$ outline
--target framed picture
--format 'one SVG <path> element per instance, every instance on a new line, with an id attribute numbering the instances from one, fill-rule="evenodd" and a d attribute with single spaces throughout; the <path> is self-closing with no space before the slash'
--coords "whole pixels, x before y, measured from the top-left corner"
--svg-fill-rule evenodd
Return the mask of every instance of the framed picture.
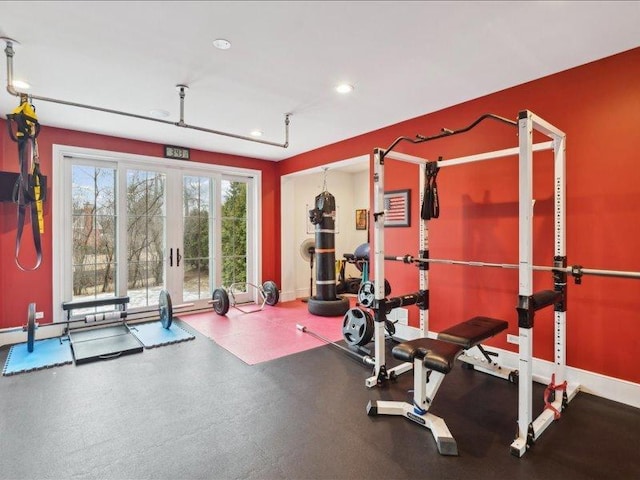
<path id="1" fill-rule="evenodd" d="M 384 219 L 384 227 L 406 227 L 410 226 L 410 190 L 401 190 L 389 191 L 384 193 L 384 208 L 385 212 Z"/>
<path id="2" fill-rule="evenodd" d="M 368 223 L 368 211 L 365 209 L 356 209 L 355 214 L 355 222 L 356 230 L 366 230 Z"/>

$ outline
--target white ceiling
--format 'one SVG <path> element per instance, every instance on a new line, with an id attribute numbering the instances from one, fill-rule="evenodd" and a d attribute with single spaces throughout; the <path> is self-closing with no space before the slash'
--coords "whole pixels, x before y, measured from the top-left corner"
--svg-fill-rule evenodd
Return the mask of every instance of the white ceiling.
<path id="1" fill-rule="evenodd" d="M 263 140 L 284 143 L 284 114 L 291 112 L 290 144 L 287 149 L 101 112 L 34 100 L 42 125 L 53 126 L 272 160 L 279 160 L 604 57 L 640 46 L 640 2 L 592 1 L 494 1 L 395 1 L 279 1 L 242 2 L 140 1 L 0 2 L 0 34 L 21 42 L 15 47 L 14 78 L 31 82 L 33 95 L 149 116 L 152 108 L 170 111 L 169 120 L 178 122 L 180 113 L 176 84 L 188 84 L 183 121 L 189 125 L 245 136 L 256 127 L 264 132 Z M 17 105 L 17 99 L 5 92 L 6 71 L 3 67 L 0 109 L 7 114 Z M 342 80 L 355 84 L 355 91 L 348 96 L 336 94 L 332 88 Z M 211 43 L 216 37 L 231 40 L 231 50 L 216 50 Z"/>

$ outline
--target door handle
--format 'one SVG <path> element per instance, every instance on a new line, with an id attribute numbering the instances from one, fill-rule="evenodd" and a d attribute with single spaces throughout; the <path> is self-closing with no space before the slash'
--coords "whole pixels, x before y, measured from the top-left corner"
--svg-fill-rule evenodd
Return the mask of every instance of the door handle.
<path id="1" fill-rule="evenodd" d="M 170 248 L 169 259 L 169 266 L 173 266 L 173 248 Z"/>
<path id="2" fill-rule="evenodd" d="M 180 265 L 180 261 L 182 257 L 179 252 L 179 248 L 177 248 L 176 251 L 177 251 L 176 258 L 176 266 L 179 267 Z"/>

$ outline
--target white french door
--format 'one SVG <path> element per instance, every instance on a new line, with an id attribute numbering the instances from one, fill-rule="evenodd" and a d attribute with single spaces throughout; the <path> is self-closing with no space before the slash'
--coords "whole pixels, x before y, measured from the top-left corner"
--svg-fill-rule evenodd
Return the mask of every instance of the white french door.
<path id="1" fill-rule="evenodd" d="M 172 260 L 170 247 L 170 267 L 175 262 L 177 274 L 172 278 L 175 282 L 175 289 L 182 288 L 182 301 L 199 303 L 202 299 L 210 300 L 213 289 L 224 287 L 233 289 L 234 299 L 239 303 L 251 300 L 255 293 L 245 284 L 252 281 L 253 275 L 251 256 L 253 240 L 251 233 L 251 178 L 226 175 L 205 175 L 197 172 L 185 170 L 182 174 L 182 223 L 174 231 L 176 245 L 181 244 L 183 249 L 176 249 L 176 257 Z"/>
<path id="2" fill-rule="evenodd" d="M 129 311 L 155 309 L 161 289 L 169 290 L 174 305 L 187 303 L 195 309 L 207 307 L 214 289 L 235 284 L 234 298 L 238 303 L 254 299 L 255 292 L 245 287 L 246 283 L 257 283 L 259 254 L 256 240 L 259 234 L 259 172 L 224 171 L 208 165 L 102 152 L 88 154 L 83 150 L 69 154 L 58 146 L 58 164 L 54 169 L 54 284 L 54 316 L 58 321 L 62 302 L 129 296 Z"/>

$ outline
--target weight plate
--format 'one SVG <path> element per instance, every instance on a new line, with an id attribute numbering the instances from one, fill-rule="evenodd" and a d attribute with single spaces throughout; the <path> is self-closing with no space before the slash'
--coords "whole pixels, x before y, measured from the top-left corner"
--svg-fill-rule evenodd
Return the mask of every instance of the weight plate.
<path id="1" fill-rule="evenodd" d="M 171 298 L 169 293 L 165 290 L 161 290 L 159 297 L 159 308 L 160 320 L 162 325 L 165 329 L 169 329 L 172 323 L 173 319 L 173 311 Z"/>
<path id="2" fill-rule="evenodd" d="M 369 281 L 362 283 L 358 292 L 358 301 L 363 307 L 369 308 L 373 306 L 375 299 L 375 287 L 373 282 Z"/>
<path id="3" fill-rule="evenodd" d="M 279 291 L 276 283 L 272 281 L 266 281 L 263 285 L 263 289 L 265 293 L 265 300 L 266 304 L 272 306 L 277 304 L 279 300 Z"/>
<path id="4" fill-rule="evenodd" d="M 229 296 L 225 290 L 221 288 L 218 288 L 214 290 L 212 297 L 214 311 L 219 315 L 226 315 L 229 309 L 230 304 L 229 300 Z"/>
<path id="5" fill-rule="evenodd" d="M 374 333 L 374 324 L 372 316 L 367 312 L 358 308 L 351 308 L 344 316 L 342 329 L 344 341 L 351 346 L 363 346 L 367 344 L 372 340 Z"/>
<path id="6" fill-rule="evenodd" d="M 394 322 L 392 322 L 389 320 L 385 320 L 385 329 L 390 336 L 394 336 L 396 332 L 395 326 Z"/>
<path id="7" fill-rule="evenodd" d="M 33 352 L 34 348 L 35 337 L 36 323 L 36 307 L 35 303 L 30 303 L 28 307 L 27 337 L 27 348 L 29 353 Z"/>

